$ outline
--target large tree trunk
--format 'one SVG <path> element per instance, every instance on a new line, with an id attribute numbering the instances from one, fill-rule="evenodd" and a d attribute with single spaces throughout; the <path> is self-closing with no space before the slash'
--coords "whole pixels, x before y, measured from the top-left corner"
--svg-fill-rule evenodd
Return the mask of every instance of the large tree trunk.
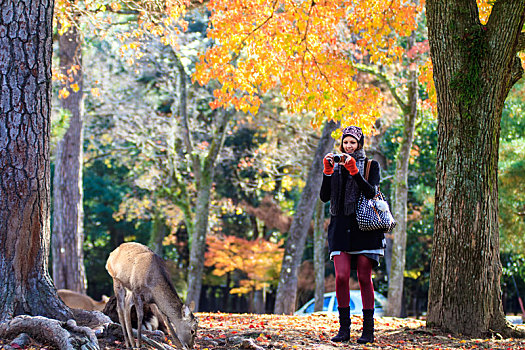
<path id="1" fill-rule="evenodd" d="M 389 271 L 388 296 L 387 315 L 401 318 L 402 314 L 403 287 L 406 256 L 407 224 L 408 179 L 408 169 L 411 151 L 414 138 L 415 126 L 418 113 L 417 109 L 418 95 L 418 77 L 416 68 L 410 68 L 407 98 L 408 96 L 408 102 L 403 113 L 404 123 L 403 138 L 396 159 L 396 169 L 393 184 L 394 192 L 393 215 L 397 222 L 396 228 L 394 229 L 390 246 L 392 250 Z M 408 41 L 407 52 L 412 48 L 415 42 L 415 33 L 412 34 Z"/>
<path id="2" fill-rule="evenodd" d="M 498 1 L 494 3 L 491 16 L 486 26 L 480 25 L 476 0 L 427 0 L 427 12 L 430 44 L 438 102 L 438 138 L 435 219 L 427 322 L 429 326 L 464 335 L 481 336 L 495 331 L 509 335 L 502 307 L 500 282 L 501 270 L 499 255 L 497 166 L 502 107 L 509 90 L 523 72 L 516 56 L 519 35 L 525 19 L 525 2 L 521 0 Z"/>
<path id="3" fill-rule="evenodd" d="M 327 122 L 325 125 L 310 167 L 306 183 L 295 213 L 285 247 L 274 309 L 274 313 L 279 314 L 293 314 L 296 306 L 297 282 L 298 278 L 297 274 L 302 259 L 307 231 L 310 227 L 315 204 L 318 197 L 322 181 L 322 170 L 323 165 L 322 160 L 325 154 L 329 152 L 333 149 L 334 141 L 330 134 L 336 129 L 337 124 L 333 122 Z"/>
<path id="4" fill-rule="evenodd" d="M 3 2 L 0 20 L 0 81 L 1 87 L 0 120 L 0 281 L 0 322 L 21 314 L 40 315 L 62 320 L 70 318 L 71 312 L 58 298 L 47 269 L 47 261 L 49 245 L 50 174 L 49 145 L 51 94 L 52 15 L 53 2 L 22 0 Z"/>
<path id="5" fill-rule="evenodd" d="M 77 28 L 74 23 L 64 34 L 59 36 L 59 47 L 60 71 L 64 75 L 72 78 L 72 83 L 68 81 L 65 85 L 69 92 L 67 97 L 60 99 L 62 108 L 70 113 L 69 127 L 62 140 L 59 141 L 56 152 L 53 194 L 52 261 L 54 283 L 57 288 L 68 289 L 82 293 L 85 293 L 87 285 L 83 257 L 83 199 L 82 183 L 83 137 L 82 133 L 83 125 L 83 89 L 82 63 L 81 50 L 81 39 Z M 76 84 L 74 89 L 71 84 Z"/>

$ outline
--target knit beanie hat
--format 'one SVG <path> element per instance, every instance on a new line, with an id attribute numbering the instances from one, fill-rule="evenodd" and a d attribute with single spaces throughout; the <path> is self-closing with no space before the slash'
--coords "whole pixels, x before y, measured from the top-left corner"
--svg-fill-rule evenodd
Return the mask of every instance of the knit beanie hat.
<path id="1" fill-rule="evenodd" d="M 359 144 L 363 147 L 364 145 L 364 136 L 361 128 L 356 126 L 349 126 L 345 128 L 344 128 L 342 132 L 342 140 L 347 136 L 351 136 L 357 140 Z"/>

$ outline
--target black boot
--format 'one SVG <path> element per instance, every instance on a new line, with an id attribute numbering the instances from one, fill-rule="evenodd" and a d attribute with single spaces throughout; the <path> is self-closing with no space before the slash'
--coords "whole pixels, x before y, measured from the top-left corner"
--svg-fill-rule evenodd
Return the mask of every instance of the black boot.
<path id="1" fill-rule="evenodd" d="M 340 327 L 337 335 L 330 340 L 334 342 L 339 342 L 348 341 L 350 338 L 350 326 L 351 322 L 350 315 L 350 307 L 343 307 L 345 308 L 338 307 L 339 315 L 339 319 Z"/>
<path id="2" fill-rule="evenodd" d="M 364 344 L 369 343 L 373 343 L 374 341 L 374 309 L 363 309 L 363 330 L 362 335 L 357 341 L 357 343 Z"/>

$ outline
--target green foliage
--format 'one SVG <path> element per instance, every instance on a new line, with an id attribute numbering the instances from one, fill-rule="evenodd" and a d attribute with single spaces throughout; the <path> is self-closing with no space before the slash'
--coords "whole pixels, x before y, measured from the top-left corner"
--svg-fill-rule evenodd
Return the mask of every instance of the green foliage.
<path id="1" fill-rule="evenodd" d="M 55 150 L 57 145 L 60 140 L 62 140 L 69 127 L 69 123 L 71 115 L 70 111 L 66 109 L 59 109 L 58 113 L 54 113 L 51 118 L 50 137 L 50 153 L 53 157 L 56 152 Z"/>
<path id="2" fill-rule="evenodd" d="M 501 259 L 503 271 L 502 278 L 502 288 L 506 296 L 507 302 L 506 310 L 517 312 L 521 312 L 518 302 L 518 297 L 525 298 L 525 254 L 507 253 L 501 253 Z"/>
<path id="3" fill-rule="evenodd" d="M 237 129 L 231 134 L 226 137 L 224 146 L 230 149 L 231 155 L 218 164 L 216 171 L 216 187 L 217 195 L 221 197 L 230 198 L 237 203 L 243 200 L 253 205 L 257 205 L 257 199 L 254 198 L 254 193 L 243 191 L 235 177 L 246 178 L 253 178 L 258 170 L 254 167 L 247 167 L 239 168 L 240 159 L 250 159 L 253 153 L 260 145 L 264 143 L 265 139 L 260 136 L 262 130 L 258 130 L 251 128 L 245 127 Z"/>
<path id="4" fill-rule="evenodd" d="M 525 137 L 525 119 L 523 115 L 525 111 L 525 81 L 523 78 L 514 86 L 505 102 L 505 104 L 502 115 L 501 126 L 501 131 L 500 142 L 505 143 L 517 139 Z"/>
<path id="5" fill-rule="evenodd" d="M 525 230 L 525 159 L 522 157 L 525 153 L 525 137 L 509 142 L 501 144 L 499 171 L 499 223 L 501 240 L 500 244 L 502 250 L 516 253 L 525 254 L 525 239 L 523 233 Z"/>
<path id="6" fill-rule="evenodd" d="M 525 230 L 525 157 L 525 122 L 522 116 L 522 111 L 524 107 L 524 83 L 523 80 L 516 84 L 506 100 L 501 123 L 501 129 L 500 144 L 498 184 L 499 192 L 499 216 L 500 244 L 502 252 L 525 255 L 525 239 L 522 234 Z"/>
<path id="7" fill-rule="evenodd" d="M 408 184 L 407 233 L 406 258 L 404 285 L 404 290 L 408 311 L 416 314 L 423 308 L 426 301 L 430 276 L 430 262 L 432 243 L 432 238 L 434 231 L 434 200 L 436 176 L 435 172 L 437 144 L 437 121 L 430 114 L 422 114 L 419 122 L 416 127 L 411 155 L 409 163 Z M 403 133 L 403 122 L 399 120 L 386 131 L 380 147 L 386 158 L 392 162 L 388 168 L 383 170 L 381 188 L 392 200 L 391 185 L 395 170 L 394 158 L 398 151 Z M 386 291 L 388 281 L 378 280 L 378 289 Z M 385 263 L 379 266 L 386 277 Z"/>
<path id="8" fill-rule="evenodd" d="M 142 243 L 147 243 L 150 228 L 148 222 L 139 222 L 116 221 L 113 216 L 118 209 L 125 194 L 131 190 L 130 185 L 125 180 L 130 170 L 122 166 L 114 166 L 115 162 L 107 159 L 97 159 L 85 166 L 83 174 L 84 188 L 84 230 L 85 240 L 84 245 L 86 273 L 88 280 L 88 294 L 97 297 L 103 294 L 112 295 L 112 284 L 111 279 L 105 268 L 105 264 L 110 252 L 127 238 L 131 238 Z"/>
<path id="9" fill-rule="evenodd" d="M 67 131 L 69 127 L 69 121 L 71 116 L 71 112 L 66 109 L 60 109 L 58 113 L 51 119 L 51 142 L 55 143 L 62 139 L 64 135 Z"/>

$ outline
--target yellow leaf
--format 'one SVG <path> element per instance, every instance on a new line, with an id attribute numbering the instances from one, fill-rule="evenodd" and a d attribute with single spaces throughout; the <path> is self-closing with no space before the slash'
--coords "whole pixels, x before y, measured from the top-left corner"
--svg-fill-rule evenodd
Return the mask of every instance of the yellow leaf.
<path id="1" fill-rule="evenodd" d="M 115 2 L 114 2 L 110 4 L 111 9 L 115 12 L 121 11 L 122 7 L 119 3 Z"/>
<path id="2" fill-rule="evenodd" d="M 67 99 L 70 94 L 70 93 L 66 87 L 62 88 L 59 92 L 59 99 Z"/>

